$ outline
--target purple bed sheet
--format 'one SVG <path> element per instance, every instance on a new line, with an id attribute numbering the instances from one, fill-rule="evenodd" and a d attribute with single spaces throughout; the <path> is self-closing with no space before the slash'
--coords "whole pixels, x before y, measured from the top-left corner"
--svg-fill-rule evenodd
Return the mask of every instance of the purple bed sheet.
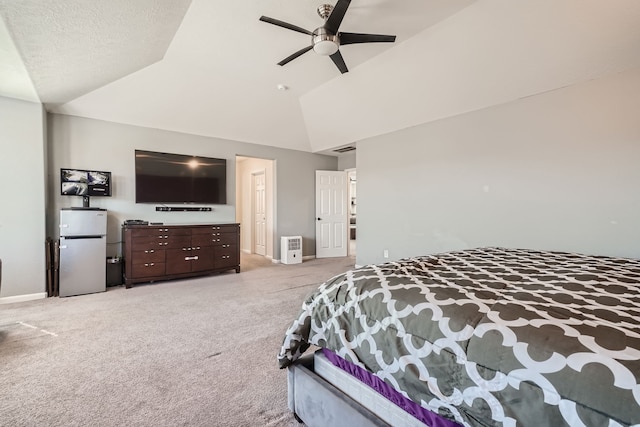
<path id="1" fill-rule="evenodd" d="M 417 403 L 407 398 L 381 379 L 364 369 L 344 359 L 326 348 L 322 348 L 322 352 L 331 363 L 359 380 L 366 385 L 372 388 L 378 393 L 399 407 L 425 424 L 430 427 L 460 427 L 460 425 L 433 412 L 421 406 Z"/>

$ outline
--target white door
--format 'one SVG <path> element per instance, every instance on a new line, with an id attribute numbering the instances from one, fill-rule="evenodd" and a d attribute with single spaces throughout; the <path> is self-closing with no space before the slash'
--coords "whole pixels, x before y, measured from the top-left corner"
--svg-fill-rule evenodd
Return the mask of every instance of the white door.
<path id="1" fill-rule="evenodd" d="M 257 173 L 252 173 L 253 191 L 254 235 L 254 253 L 265 256 L 266 252 L 266 178 L 265 170 Z"/>
<path id="2" fill-rule="evenodd" d="M 316 171 L 316 258 L 347 256 L 348 204 L 348 198 L 347 173 L 342 171 Z"/>

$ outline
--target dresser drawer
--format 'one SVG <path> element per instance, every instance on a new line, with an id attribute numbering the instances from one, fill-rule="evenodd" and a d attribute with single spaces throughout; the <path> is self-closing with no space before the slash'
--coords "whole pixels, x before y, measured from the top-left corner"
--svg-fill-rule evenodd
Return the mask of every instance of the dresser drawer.
<path id="1" fill-rule="evenodd" d="M 133 238 L 150 237 L 166 234 L 167 229 L 163 228 L 155 227 L 150 227 L 146 228 L 138 228 L 131 230 L 131 235 Z"/>
<path id="2" fill-rule="evenodd" d="M 239 263 L 239 257 L 238 246 L 234 244 L 230 245 L 224 244 L 225 245 L 216 246 L 214 249 L 214 264 L 216 268 L 227 267 L 236 267 Z"/>
<path id="3" fill-rule="evenodd" d="M 198 250 L 196 246 L 191 252 L 191 256 L 198 258 L 191 260 L 192 266 L 192 271 L 203 271 L 212 269 L 214 265 L 213 247 L 200 247 Z"/>
<path id="4" fill-rule="evenodd" d="M 189 228 L 168 228 L 164 234 L 166 234 L 170 236 L 189 236 L 192 234 L 192 230 Z"/>
<path id="5" fill-rule="evenodd" d="M 217 235 L 212 236 L 212 240 L 214 245 L 221 245 L 226 244 L 237 245 L 238 241 L 238 236 L 237 234 L 227 233 L 220 233 Z"/>
<path id="6" fill-rule="evenodd" d="M 164 249 L 157 250 L 155 249 L 149 249 L 143 250 L 132 251 L 132 264 L 156 263 L 165 261 L 165 253 Z"/>
<path id="7" fill-rule="evenodd" d="M 131 249 L 134 251 L 152 249 L 156 249 L 163 248 L 167 246 L 168 236 L 166 239 L 164 235 L 159 236 L 158 235 L 154 236 L 150 236 L 136 237 L 131 244 Z"/>
<path id="8" fill-rule="evenodd" d="M 214 237 L 209 229 L 206 234 L 195 234 L 191 236 L 191 247 L 208 247 L 214 245 Z"/>
<path id="9" fill-rule="evenodd" d="M 237 234 L 239 230 L 239 227 L 236 225 L 221 225 L 219 231 L 223 233 L 232 233 Z"/>
<path id="10" fill-rule="evenodd" d="M 187 248 L 191 246 L 191 235 L 173 235 L 168 237 L 165 241 L 164 247 L 168 249 L 178 249 Z"/>
<path id="11" fill-rule="evenodd" d="M 132 274 L 134 278 L 139 278 L 148 277 L 161 276 L 165 275 L 165 262 L 150 262 L 148 263 L 134 264 L 131 266 Z"/>
<path id="12" fill-rule="evenodd" d="M 220 225 L 216 225 L 209 227 L 211 231 L 215 232 L 230 233 L 237 233 L 239 229 L 238 225 L 230 224 L 224 224 Z"/>
<path id="13" fill-rule="evenodd" d="M 191 233 L 192 235 L 211 234 L 214 230 L 214 226 L 198 226 L 200 227 L 195 227 L 191 229 Z"/>

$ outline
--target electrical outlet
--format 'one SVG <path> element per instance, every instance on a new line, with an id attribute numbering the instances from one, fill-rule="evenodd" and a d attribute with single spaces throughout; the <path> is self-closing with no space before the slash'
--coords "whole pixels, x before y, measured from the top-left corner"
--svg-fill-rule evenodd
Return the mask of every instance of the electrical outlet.
<path id="1" fill-rule="evenodd" d="M 386 248 L 383 252 L 383 257 L 385 258 L 389 258 L 389 252 Z"/>

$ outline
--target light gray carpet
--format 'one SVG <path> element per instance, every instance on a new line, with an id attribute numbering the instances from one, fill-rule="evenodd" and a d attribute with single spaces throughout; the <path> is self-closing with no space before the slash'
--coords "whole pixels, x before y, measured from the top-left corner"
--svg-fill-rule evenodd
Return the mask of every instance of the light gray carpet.
<path id="1" fill-rule="evenodd" d="M 0 306 L 0 426 L 298 426 L 286 404 L 286 371 L 278 370 L 276 356 L 286 329 L 297 315 L 303 299 L 317 284 L 353 267 L 354 258 L 337 258 L 307 261 L 294 265 L 273 264 L 261 258 L 243 254 L 242 274 L 232 272 L 187 280 L 160 282 L 130 288 L 114 287 L 103 293 L 65 298 L 52 298 Z"/>

